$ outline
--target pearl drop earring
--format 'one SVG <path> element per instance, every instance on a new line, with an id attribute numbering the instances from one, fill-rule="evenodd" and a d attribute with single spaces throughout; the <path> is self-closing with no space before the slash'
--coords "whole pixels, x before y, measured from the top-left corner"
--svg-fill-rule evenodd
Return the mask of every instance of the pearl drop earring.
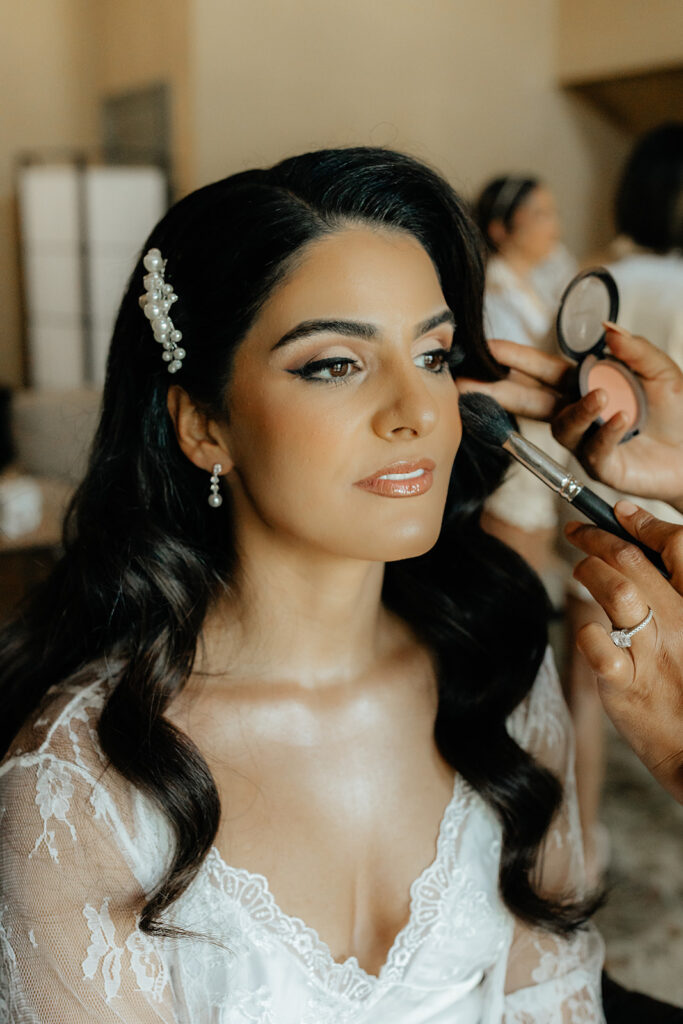
<path id="1" fill-rule="evenodd" d="M 213 472 L 211 477 L 210 490 L 211 492 L 208 499 L 208 504 L 213 508 L 221 507 L 223 499 L 219 491 L 219 475 L 222 470 L 222 464 L 215 464 L 213 467 Z"/>

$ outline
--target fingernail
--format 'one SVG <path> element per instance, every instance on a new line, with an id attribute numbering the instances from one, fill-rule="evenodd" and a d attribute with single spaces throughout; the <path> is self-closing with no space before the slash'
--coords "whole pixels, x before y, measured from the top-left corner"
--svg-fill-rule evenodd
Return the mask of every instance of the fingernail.
<path id="1" fill-rule="evenodd" d="M 586 396 L 586 403 L 589 412 L 598 412 L 604 405 L 607 399 L 606 391 L 598 389 L 591 392 Z"/>
<path id="2" fill-rule="evenodd" d="M 565 525 L 564 529 L 566 534 L 574 533 L 582 524 L 577 521 L 571 521 Z"/>
<path id="3" fill-rule="evenodd" d="M 618 411 L 608 422 L 610 427 L 617 431 L 625 429 L 628 424 L 628 417 L 626 413 L 622 411 Z"/>
<path id="4" fill-rule="evenodd" d="M 626 337 L 630 337 L 630 332 L 616 323 L 609 321 L 603 321 L 602 323 L 607 329 L 612 331 L 618 334 Z"/>
<path id="5" fill-rule="evenodd" d="M 621 515 L 625 517 L 631 517 L 638 511 L 638 507 L 630 501 L 624 500 L 619 500 L 615 506 L 615 510 Z"/>

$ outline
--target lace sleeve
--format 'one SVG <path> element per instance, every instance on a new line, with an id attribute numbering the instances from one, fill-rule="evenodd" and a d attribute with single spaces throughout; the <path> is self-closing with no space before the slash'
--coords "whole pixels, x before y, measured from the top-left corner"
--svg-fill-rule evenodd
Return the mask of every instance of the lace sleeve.
<path id="1" fill-rule="evenodd" d="M 508 957 L 504 1024 L 604 1024 L 601 994 L 601 975 L 604 953 L 602 940 L 592 923 L 568 937 L 560 937 L 518 922 Z M 558 897 L 585 896 L 586 888 L 581 836 L 575 787 L 573 733 L 551 655 L 548 651 L 530 696 L 511 716 L 509 729 L 514 738 L 560 779 L 564 788 L 564 802 L 545 840 L 539 868 L 540 890 Z"/>
<path id="2" fill-rule="evenodd" d="M 134 843 L 126 852 L 131 833 L 110 791 L 111 772 L 90 773 L 79 757 L 75 762 L 41 751 L 14 757 L 0 769 L 0 1020 L 20 1024 L 83 1024 L 97 1020 L 101 1024 L 175 1024 L 168 977 L 159 945 L 137 928 L 137 915 L 143 903 L 143 887 L 136 871 Z"/>

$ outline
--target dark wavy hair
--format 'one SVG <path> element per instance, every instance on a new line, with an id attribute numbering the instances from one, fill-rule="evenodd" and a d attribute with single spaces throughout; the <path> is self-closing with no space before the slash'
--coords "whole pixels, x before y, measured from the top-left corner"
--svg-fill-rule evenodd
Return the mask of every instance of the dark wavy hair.
<path id="1" fill-rule="evenodd" d="M 474 205 L 474 217 L 490 253 L 498 252 L 498 247 L 490 234 L 490 226 L 493 220 L 500 220 L 508 232 L 512 230 L 515 213 L 528 197 L 532 191 L 540 185 L 540 180 L 534 177 L 507 175 L 492 179 L 481 191 Z"/>
<path id="2" fill-rule="evenodd" d="M 229 495 L 219 510 L 208 508 L 205 475 L 181 453 L 166 406 L 170 377 L 138 302 L 144 270 L 139 260 L 123 299 L 111 343 L 101 417 L 86 474 L 67 513 L 63 556 L 48 580 L 1 632 L 0 713 L 3 748 L 53 682 L 106 676 L 111 686 L 98 726 L 100 743 L 112 766 L 156 801 L 175 830 L 175 852 L 166 876 L 148 897 L 140 921 L 146 931 L 168 934 L 162 914 L 193 880 L 214 839 L 221 814 L 215 782 L 198 748 L 164 716 L 168 705 L 190 678 L 202 624 L 213 599 L 234 581 L 236 569 Z M 180 298 L 171 312 L 187 353 L 180 380 L 193 399 L 213 415 L 229 417 L 226 398 L 233 354 L 266 300 L 306 244 L 345 225 L 363 223 L 411 233 L 424 246 L 436 269 L 465 353 L 460 372 L 490 380 L 503 375 L 487 348 L 482 329 L 483 265 L 480 238 L 461 201 L 441 177 L 410 157 L 382 149 L 358 148 L 315 152 L 288 159 L 269 169 L 243 172 L 198 190 L 176 204 L 153 230 L 142 251 L 157 246 L 168 260 L 166 274 Z M 542 898 L 532 884 L 538 851 L 561 800 L 561 784 L 507 734 L 506 718 L 531 689 L 546 647 L 548 605 L 540 583 L 520 557 L 480 529 L 482 503 L 502 477 L 506 458 L 465 433 L 455 462 L 442 529 L 435 547 L 425 555 L 386 565 L 383 599 L 434 652 L 438 669 L 439 700 L 434 739 L 445 760 L 473 786 L 502 821 L 503 845 L 499 886 L 506 904 L 516 916 L 560 932 L 584 922 L 590 907 Z"/>
<path id="3" fill-rule="evenodd" d="M 630 237 L 639 245 L 660 253 L 666 253 L 677 248 L 683 248 L 683 121 L 666 123 L 643 136 L 635 146 L 626 163 L 617 190 L 615 202 L 615 218 L 618 231 Z"/>

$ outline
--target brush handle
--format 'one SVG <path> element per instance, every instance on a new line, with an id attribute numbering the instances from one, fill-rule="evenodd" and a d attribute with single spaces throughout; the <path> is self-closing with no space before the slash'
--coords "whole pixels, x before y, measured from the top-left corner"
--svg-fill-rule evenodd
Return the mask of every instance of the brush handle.
<path id="1" fill-rule="evenodd" d="M 569 502 L 597 526 L 602 529 L 639 548 L 664 577 L 668 579 L 670 575 L 659 554 L 644 544 L 640 542 L 625 530 L 618 521 L 611 506 L 587 487 L 583 486 L 574 499 Z"/>

